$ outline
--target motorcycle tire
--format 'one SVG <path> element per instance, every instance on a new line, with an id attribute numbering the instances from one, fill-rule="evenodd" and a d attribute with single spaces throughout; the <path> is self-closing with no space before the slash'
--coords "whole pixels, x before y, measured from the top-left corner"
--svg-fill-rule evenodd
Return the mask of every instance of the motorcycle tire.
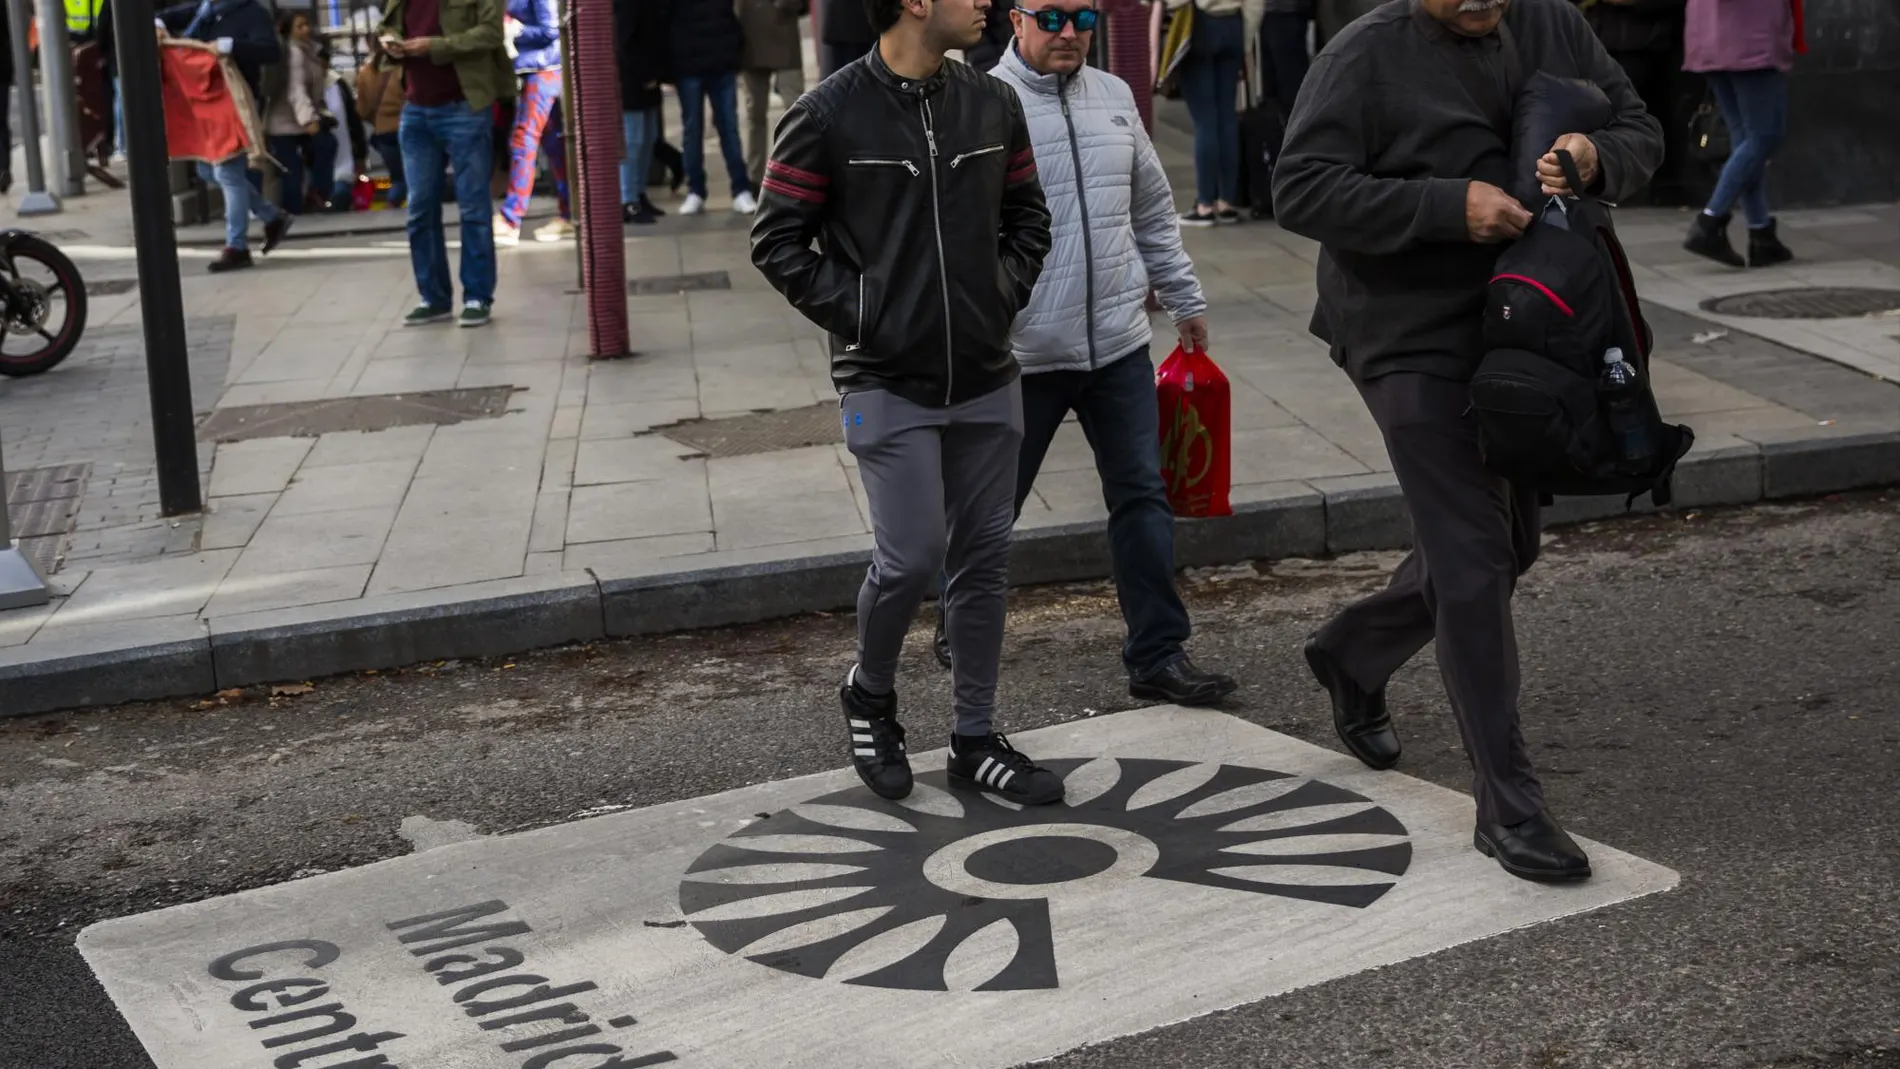
<path id="1" fill-rule="evenodd" d="M 42 374 L 62 362 L 75 348 L 86 326 L 87 304 L 85 284 L 75 264 L 51 243 L 30 233 L 16 232 L 0 237 L 0 270 L 18 281 L 19 275 L 12 262 L 23 259 L 34 261 L 49 270 L 55 281 L 48 289 L 56 290 L 65 296 L 67 315 L 55 334 L 46 335 L 49 344 L 37 351 L 16 356 L 6 353 L 0 344 L 0 376 L 20 377 Z M 4 324 L 7 337 L 25 333 L 8 317 Z M 45 335 L 44 324 L 39 324 L 39 333 Z M 0 309 L 0 317 L 5 317 L 5 310 Z"/>

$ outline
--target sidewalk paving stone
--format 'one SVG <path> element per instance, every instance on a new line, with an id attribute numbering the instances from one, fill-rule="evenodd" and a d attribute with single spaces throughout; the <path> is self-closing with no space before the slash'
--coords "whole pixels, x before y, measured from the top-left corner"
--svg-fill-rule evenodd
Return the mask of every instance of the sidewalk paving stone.
<path id="1" fill-rule="evenodd" d="M 182 251 L 196 410 L 482 386 L 511 387 L 504 415 L 449 425 L 199 444 L 206 513 L 166 519 L 159 508 L 136 291 L 99 299 L 81 349 L 53 374 L 0 383 L 0 431 L 11 466 L 92 465 L 56 581 L 71 582 L 48 608 L 0 614 L 0 646 L 11 651 L 8 713 L 128 693 L 78 685 L 53 643 L 131 621 L 212 622 L 205 658 L 225 621 L 307 612 L 290 632 L 251 626 L 236 665 L 300 676 L 352 667 L 382 623 L 325 646 L 314 636 L 407 597 L 403 627 L 448 626 L 456 593 L 494 582 L 565 583 L 593 602 L 599 633 L 628 634 L 851 606 L 869 556 L 868 511 L 854 457 L 838 444 L 710 458 L 664 434 L 674 424 L 834 403 L 826 342 L 750 266 L 747 220 L 715 198 L 708 214 L 626 231 L 628 276 L 640 279 L 722 271 L 725 287 L 627 297 L 635 357 L 591 362 L 572 244 L 503 249 L 497 321 L 484 331 L 399 326 L 415 296 L 401 237 L 322 236 L 345 222 L 309 226 L 255 272 L 208 277 L 202 249 Z M 1900 205 L 1782 214 L 1797 263 L 1770 270 L 1730 272 L 1681 251 L 1685 213 L 1648 208 L 1618 211 L 1658 343 L 1655 375 L 1664 412 L 1694 427 L 1699 440 L 1678 474 L 1677 505 L 1698 508 L 1900 480 L 1900 318 L 1768 320 L 1705 313 L 1708 298 L 1781 286 L 1900 286 Z M 1410 530 L 1381 437 L 1357 394 L 1308 329 L 1317 245 L 1265 221 L 1185 234 L 1210 301 L 1211 350 L 1232 385 L 1233 518 L 1179 523 L 1178 565 L 1403 546 Z M 1091 450 L 1073 418 L 1061 426 L 1019 522 L 1012 580 L 1030 582 L 1106 575 L 1105 508 Z M 88 277 L 131 277 L 130 229 L 123 199 L 101 193 L 78 202 L 73 215 L 93 243 L 73 246 Z M 573 619 L 558 612 L 504 625 L 491 605 L 425 646 L 497 650 L 564 641 Z M 1162 102 L 1155 139 L 1178 190 L 1193 168 L 1179 103 Z M 207 677 L 176 657 L 175 636 L 154 644 L 154 686 Z M 1553 524 L 1623 513 L 1622 499 L 1560 501 Z M 56 661 L 36 691 L 28 666 L 41 648 Z M 1175 341 L 1161 316 L 1150 355 L 1158 364 Z M 297 636 L 282 652 L 265 649 L 278 634 Z"/>

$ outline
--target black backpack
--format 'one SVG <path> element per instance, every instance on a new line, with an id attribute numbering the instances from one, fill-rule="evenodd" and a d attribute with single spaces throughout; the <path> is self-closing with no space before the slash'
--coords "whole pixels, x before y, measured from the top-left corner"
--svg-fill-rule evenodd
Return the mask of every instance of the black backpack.
<path id="1" fill-rule="evenodd" d="M 1646 492 L 1658 508 L 1671 502 L 1671 475 L 1694 441 L 1692 429 L 1663 421 L 1649 381 L 1653 334 L 1642 313 L 1627 260 L 1606 206 L 1588 198 L 1550 198 L 1522 236 L 1500 256 L 1488 289 L 1484 326 L 1485 355 L 1470 385 L 1486 467 L 1549 496 L 1627 495 L 1627 505 Z M 1612 435 L 1607 398 L 1598 390 L 1606 351 L 1614 346 L 1638 374 L 1631 397 L 1655 449 L 1639 471 L 1623 461 Z M 1572 191 L 1584 188 L 1568 152 L 1557 153 Z"/>

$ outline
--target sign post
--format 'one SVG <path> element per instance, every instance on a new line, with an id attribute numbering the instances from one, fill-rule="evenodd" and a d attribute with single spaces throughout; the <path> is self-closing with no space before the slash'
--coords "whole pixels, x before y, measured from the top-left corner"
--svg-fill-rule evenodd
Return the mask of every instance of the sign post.
<path id="1" fill-rule="evenodd" d="M 59 198 L 47 190 L 43 163 L 39 111 L 33 71 L 34 66 L 25 28 L 32 19 L 28 0 L 8 0 L 9 24 L 19 29 L 10 35 L 16 94 L 27 180 L 27 191 L 16 209 L 21 217 L 56 213 L 62 210 Z"/>
<path id="2" fill-rule="evenodd" d="M 186 334 L 172 208 L 159 57 L 152 0 L 115 0 L 116 45 L 123 91 L 127 158 L 156 460 L 162 511 L 167 517 L 200 511 L 202 502 Z"/>

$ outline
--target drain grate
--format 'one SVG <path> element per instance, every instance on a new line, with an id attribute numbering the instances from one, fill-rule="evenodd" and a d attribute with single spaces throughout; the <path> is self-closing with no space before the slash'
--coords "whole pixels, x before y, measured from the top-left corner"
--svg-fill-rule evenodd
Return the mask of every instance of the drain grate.
<path id="1" fill-rule="evenodd" d="M 657 295 L 667 295 L 694 291 L 731 290 L 731 282 L 728 273 L 724 271 L 705 272 L 666 276 L 652 276 L 629 279 L 629 293 L 636 296 Z"/>
<path id="2" fill-rule="evenodd" d="M 1837 287 L 1813 287 L 1749 292 L 1705 300 L 1700 306 L 1706 311 L 1731 316 L 1779 319 L 1819 319 L 1864 317 L 1900 309 L 1900 290 L 1871 288 Z"/>
<path id="3" fill-rule="evenodd" d="M 137 280 L 132 278 L 121 278 L 117 279 L 108 279 L 86 280 L 86 290 L 89 295 L 117 295 L 127 293 L 137 287 Z"/>
<path id="4" fill-rule="evenodd" d="M 215 409 L 199 426 L 197 436 L 200 441 L 230 442 L 271 437 L 312 437 L 339 431 L 380 431 L 396 427 L 425 424 L 448 425 L 479 419 L 497 418 L 504 413 L 514 387 L 502 386 L 352 397 L 316 401 L 254 405 Z"/>
<path id="5" fill-rule="evenodd" d="M 761 412 L 741 416 L 707 420 L 693 420 L 658 429 L 657 433 L 679 443 L 699 450 L 711 457 L 731 457 L 842 443 L 843 437 L 837 402 L 831 402 L 798 409 Z"/>
<path id="6" fill-rule="evenodd" d="M 39 569 L 42 575 L 51 575 L 56 571 L 63 542 L 73 531 L 91 469 L 90 463 L 20 470 L 7 473 L 4 489 L 13 537 L 19 540 L 21 550 Z"/>

